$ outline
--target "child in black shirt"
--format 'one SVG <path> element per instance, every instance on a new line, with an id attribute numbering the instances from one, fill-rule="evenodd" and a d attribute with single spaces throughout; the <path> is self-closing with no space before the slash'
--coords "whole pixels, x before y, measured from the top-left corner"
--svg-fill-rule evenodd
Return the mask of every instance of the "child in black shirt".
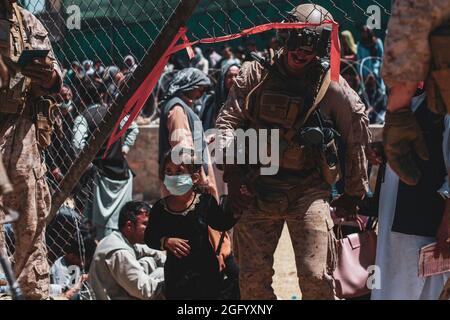
<path id="1" fill-rule="evenodd" d="M 164 183 L 171 195 L 158 201 L 152 208 L 149 222 L 145 235 L 145 242 L 150 248 L 167 250 L 167 260 L 165 266 L 165 294 L 167 299 L 218 299 L 222 282 L 222 277 L 215 251 L 209 240 L 208 233 L 208 224 L 212 227 L 221 231 L 229 229 L 232 223 L 225 222 L 225 214 L 213 196 L 200 191 L 206 189 L 199 185 L 201 165 L 194 164 L 189 160 L 177 166 L 171 159 L 169 152 L 161 166 L 161 172 L 164 176 Z"/>

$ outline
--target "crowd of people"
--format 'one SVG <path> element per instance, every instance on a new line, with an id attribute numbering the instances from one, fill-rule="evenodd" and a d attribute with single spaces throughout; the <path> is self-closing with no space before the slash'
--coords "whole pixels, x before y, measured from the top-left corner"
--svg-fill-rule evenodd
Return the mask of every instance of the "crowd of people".
<path id="1" fill-rule="evenodd" d="M 195 57 L 185 66 L 173 56 L 150 99 L 149 106 L 128 129 L 125 135 L 108 149 L 102 147 L 70 197 L 60 209 L 55 219 L 82 219 L 82 233 L 62 244 L 62 252 L 52 260 L 50 295 L 73 299 L 142 299 L 147 300 L 170 299 L 275 299 L 272 284 L 274 253 L 285 223 L 289 230 L 294 250 L 297 275 L 303 299 L 325 299 L 348 298 L 337 294 L 333 271 L 339 268 L 339 251 L 336 247 L 336 223 L 363 221 L 362 229 L 373 224 L 374 219 L 360 219 L 376 211 L 378 226 L 377 252 L 373 264 L 380 267 L 381 286 L 372 287 L 371 299 L 437 299 L 450 277 L 448 270 L 424 278 L 418 275 L 419 250 L 432 244 L 436 255 L 442 261 L 450 257 L 450 190 L 448 178 L 450 139 L 450 116 L 437 115 L 428 110 L 428 99 L 423 84 L 416 87 L 411 104 L 407 106 L 421 131 L 427 151 L 427 159 L 413 158 L 422 177 L 415 184 L 405 183 L 387 163 L 386 154 L 373 142 L 369 124 L 384 124 L 387 111 L 388 91 L 382 77 L 383 42 L 367 25 L 362 28 L 358 44 L 349 30 L 341 32 L 341 77 L 331 80 L 329 65 L 329 50 L 320 50 L 324 29 L 320 26 L 302 30 L 281 30 L 263 51 L 258 50 L 257 43 L 248 40 L 245 47 L 223 46 L 218 54 L 214 48 L 194 48 Z M 57 108 L 51 142 L 45 153 L 52 192 L 64 177 L 73 158 L 82 152 L 109 109 L 137 68 L 136 59 L 130 55 L 123 58 L 122 66 L 104 66 L 101 61 L 73 62 L 68 70 L 62 72 L 63 85 L 55 96 Z M 133 173 L 126 157 L 139 135 L 138 122 L 145 122 L 145 118 L 159 121 L 159 175 L 162 197 L 149 203 L 133 200 Z M 262 175 L 262 169 L 268 164 L 259 159 L 258 164 L 216 163 L 212 147 L 217 143 L 227 159 L 238 129 L 280 129 L 280 161 L 275 175 Z M 330 13 L 319 6 L 305 4 L 293 9 L 290 14 L 295 21 L 316 24 L 333 19 Z M 369 186 L 370 169 L 379 166 L 382 177 L 373 190 Z M 14 232 L 7 224 L 8 240 L 14 242 Z M 212 127 L 220 130 L 217 134 L 206 135 Z M 260 149 L 270 143 L 258 140 Z M 84 188 L 90 188 L 91 197 L 86 197 Z"/>

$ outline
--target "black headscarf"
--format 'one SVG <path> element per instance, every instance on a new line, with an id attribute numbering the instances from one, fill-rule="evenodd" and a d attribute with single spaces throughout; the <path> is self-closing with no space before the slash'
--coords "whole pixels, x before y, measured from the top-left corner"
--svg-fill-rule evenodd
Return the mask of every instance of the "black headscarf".
<path id="1" fill-rule="evenodd" d="M 228 96 L 228 92 L 225 87 L 225 79 L 231 67 L 236 66 L 241 69 L 241 64 L 235 61 L 230 61 L 232 62 L 227 63 L 221 68 L 221 72 L 219 80 L 216 87 L 215 92 L 213 96 L 205 97 L 203 103 L 202 109 L 200 112 L 199 116 L 201 119 L 205 130 L 215 127 L 216 118 L 220 110 L 224 104 Z"/>
<path id="2" fill-rule="evenodd" d="M 173 79 L 170 83 L 165 97 L 162 99 L 165 101 L 175 96 L 179 96 L 181 94 L 186 92 L 191 91 L 200 87 L 211 87 L 211 80 L 201 71 L 195 68 L 186 68 L 181 70 L 175 75 Z"/>

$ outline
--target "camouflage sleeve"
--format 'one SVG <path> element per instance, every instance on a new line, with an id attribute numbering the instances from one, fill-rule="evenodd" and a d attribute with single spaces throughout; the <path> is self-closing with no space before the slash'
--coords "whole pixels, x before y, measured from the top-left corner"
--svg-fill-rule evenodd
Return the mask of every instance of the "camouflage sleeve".
<path id="1" fill-rule="evenodd" d="M 365 111 L 365 107 L 360 98 L 357 94 L 341 76 L 339 82 L 340 83 L 332 82 L 327 92 L 319 105 L 325 116 L 327 116 L 332 120 L 341 136 L 346 148 L 345 165 L 345 192 L 350 195 L 355 196 L 362 196 L 368 189 L 367 160 L 365 154 L 365 150 L 371 139 L 371 134 L 369 128 L 369 120 Z"/>
<path id="2" fill-rule="evenodd" d="M 225 156 L 225 149 L 233 143 L 234 139 L 234 130 L 245 127 L 245 117 L 243 110 L 246 98 L 249 93 L 261 80 L 263 68 L 258 62 L 257 61 L 244 63 L 236 80 L 230 91 L 226 101 L 219 113 L 216 122 L 216 129 L 218 130 L 216 138 L 216 149 L 222 150 Z M 227 172 L 234 166 L 224 166 L 224 180 L 226 181 Z"/>
<path id="3" fill-rule="evenodd" d="M 385 82 L 390 87 L 399 82 L 417 82 L 425 80 L 429 69 L 431 54 L 428 38 L 431 31 L 446 20 L 450 18 L 450 7 L 447 0 L 395 0 L 388 26 L 388 34 L 385 41 L 385 53 L 382 70 L 382 75 Z"/>
<path id="4" fill-rule="evenodd" d="M 33 49 L 50 50 L 48 57 L 52 60 L 54 68 L 58 75 L 58 81 L 53 87 L 49 89 L 49 93 L 54 93 L 59 92 L 62 85 L 63 81 L 62 71 L 60 65 L 57 60 L 52 47 L 48 34 L 48 32 L 42 23 L 32 14 L 26 10 L 22 11 L 26 26 L 27 26 L 30 31 L 29 35 L 31 44 Z"/>

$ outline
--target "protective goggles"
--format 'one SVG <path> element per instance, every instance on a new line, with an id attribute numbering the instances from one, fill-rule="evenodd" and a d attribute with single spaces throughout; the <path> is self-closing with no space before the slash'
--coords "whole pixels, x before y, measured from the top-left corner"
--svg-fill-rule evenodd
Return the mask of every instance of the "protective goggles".
<path id="1" fill-rule="evenodd" d="M 313 30 L 308 29 L 304 28 L 299 30 L 294 29 L 289 31 L 289 36 L 286 42 L 286 46 L 288 51 L 294 51 L 301 50 L 312 54 L 314 53 L 322 57 L 328 54 L 328 50 L 331 30 L 325 28 L 320 35 Z"/>
<path id="2" fill-rule="evenodd" d="M 295 51 L 299 49 L 306 51 L 315 52 L 318 46 L 319 37 L 313 30 L 303 29 L 297 30 L 293 29 L 295 30 L 290 30 L 288 39 L 287 40 L 287 49 L 290 51 Z"/>

